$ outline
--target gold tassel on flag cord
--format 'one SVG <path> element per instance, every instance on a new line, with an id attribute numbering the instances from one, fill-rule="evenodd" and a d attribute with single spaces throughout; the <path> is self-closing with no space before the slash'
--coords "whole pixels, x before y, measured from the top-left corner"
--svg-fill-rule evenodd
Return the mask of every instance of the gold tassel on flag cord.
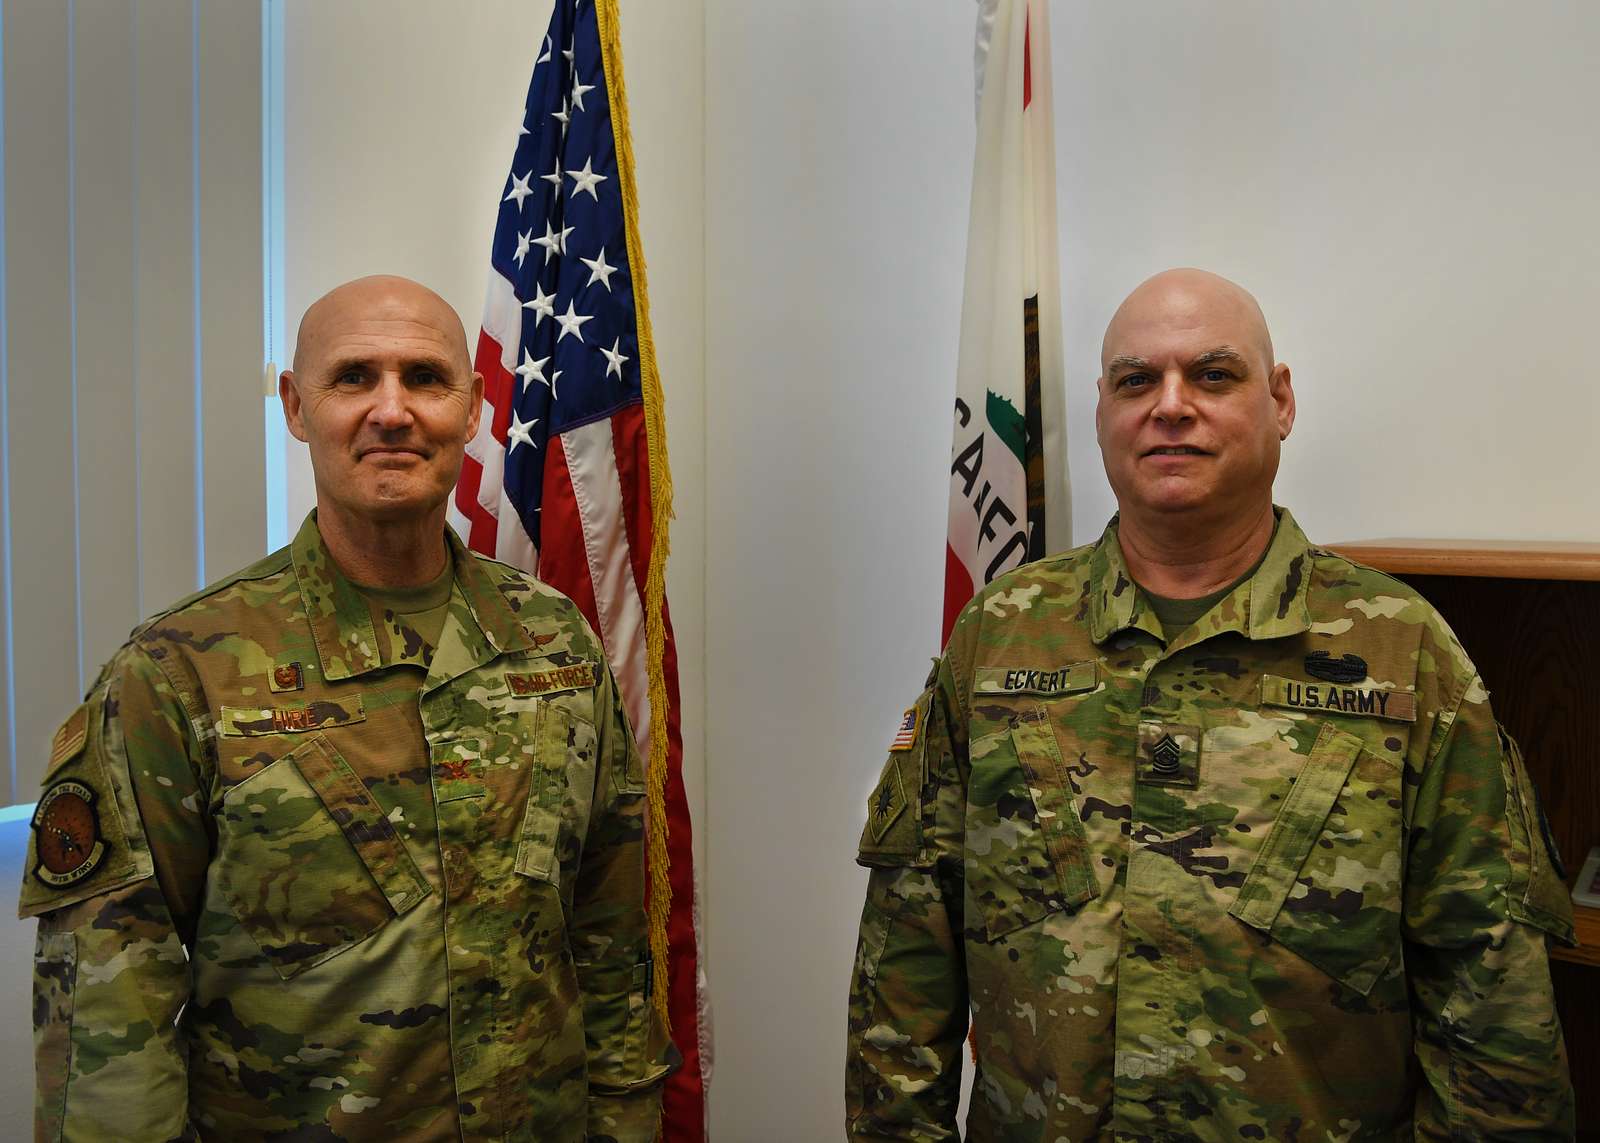
<path id="1" fill-rule="evenodd" d="M 664 401 L 649 322 L 645 264 L 639 234 L 634 165 L 623 75 L 617 0 L 595 0 L 595 11 L 617 151 L 618 172 L 622 195 L 629 265 L 633 281 L 649 470 L 652 540 L 645 590 L 648 692 L 651 715 L 649 767 L 647 774 L 647 850 L 650 893 L 648 916 L 650 949 L 653 961 L 652 1003 L 669 1034 L 667 925 L 672 894 L 667 863 L 666 771 L 668 764 L 668 703 L 663 663 L 665 644 L 665 567 L 669 550 L 668 527 L 672 515 L 672 483 L 666 445 Z"/>

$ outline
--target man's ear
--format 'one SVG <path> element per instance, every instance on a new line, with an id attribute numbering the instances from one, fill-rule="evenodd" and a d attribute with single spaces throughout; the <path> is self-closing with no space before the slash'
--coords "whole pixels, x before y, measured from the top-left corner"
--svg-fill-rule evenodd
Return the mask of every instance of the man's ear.
<path id="1" fill-rule="evenodd" d="M 1286 364 L 1278 363 L 1273 369 L 1269 379 L 1269 394 L 1276 408 L 1276 418 L 1279 431 L 1280 441 L 1286 440 L 1290 433 L 1295 420 L 1296 404 L 1290 370 Z"/>
<path id="2" fill-rule="evenodd" d="M 485 385 L 484 379 L 481 373 L 473 372 L 471 381 L 470 411 L 466 435 L 468 440 L 473 439 L 477 433 L 481 415 Z"/>
<path id="3" fill-rule="evenodd" d="M 307 438 L 304 430 L 300 396 L 296 387 L 292 370 L 284 370 L 279 376 L 279 394 L 287 427 L 293 436 L 301 442 L 306 442 Z"/>

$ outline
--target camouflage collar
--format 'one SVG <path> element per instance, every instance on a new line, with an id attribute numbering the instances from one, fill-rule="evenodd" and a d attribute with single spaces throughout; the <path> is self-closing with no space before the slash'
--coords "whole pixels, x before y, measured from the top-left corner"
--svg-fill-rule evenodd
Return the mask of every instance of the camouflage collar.
<path id="1" fill-rule="evenodd" d="M 455 586 L 457 592 L 467 605 L 478 628 L 494 652 L 502 653 L 532 650 L 535 645 L 521 622 L 506 601 L 497 581 L 488 572 L 481 561 L 468 550 L 453 530 L 447 527 L 446 536 L 456 571 Z"/>
<path id="2" fill-rule="evenodd" d="M 384 667 L 366 600 L 335 565 L 321 537 L 314 509 L 307 517 L 289 547 L 305 613 L 310 624 L 324 678 L 334 680 L 355 677 Z M 451 611 L 445 627 L 453 634 L 451 659 L 467 670 L 502 652 L 529 649 L 533 645 L 491 578 L 448 527 L 445 535 L 456 569 Z"/>
<path id="3" fill-rule="evenodd" d="M 1186 645 L 1225 631 L 1237 631 L 1256 641 L 1300 633 L 1311 626 L 1307 601 L 1309 542 L 1287 509 L 1276 507 L 1280 526 L 1258 570 L 1193 626 L 1180 641 Z M 1118 540 L 1118 518 L 1113 516 L 1090 558 L 1089 627 L 1092 639 L 1099 644 L 1120 631 L 1135 628 L 1161 638 L 1161 628 L 1142 590 L 1130 578 Z"/>

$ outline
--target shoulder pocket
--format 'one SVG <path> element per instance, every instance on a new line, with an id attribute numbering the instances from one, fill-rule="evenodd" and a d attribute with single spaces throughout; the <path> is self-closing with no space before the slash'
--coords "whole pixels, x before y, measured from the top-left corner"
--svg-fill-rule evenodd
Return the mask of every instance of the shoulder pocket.
<path id="1" fill-rule="evenodd" d="M 1559 856 L 1516 741 L 1500 726 L 1501 762 L 1506 790 L 1506 818 L 1512 842 L 1507 858 L 1511 873 L 1507 885 L 1508 909 L 1515 919 L 1538 928 L 1570 945 L 1576 945 L 1570 896 L 1559 870 Z"/>
<path id="2" fill-rule="evenodd" d="M 594 784 L 597 743 L 596 729 L 587 721 L 548 699 L 538 703 L 534 730 L 535 750 L 529 788 L 517 843 L 515 873 L 559 886 L 563 851 L 563 823 L 587 820 L 587 797 Z M 583 793 L 583 808 L 573 805 L 577 792 Z"/>
<path id="3" fill-rule="evenodd" d="M 1402 832 L 1399 767 L 1364 748 L 1361 739 L 1325 722 L 1280 808 L 1229 913 L 1262 932 L 1341 983 L 1366 996 L 1399 953 Z"/>
<path id="4" fill-rule="evenodd" d="M 1040 704 L 1029 704 L 1013 711 L 1006 728 L 972 743 L 965 862 L 968 895 L 981 911 L 989 941 L 1037 921 L 1050 912 L 1074 909 L 1099 895 L 1098 883 L 1090 860 L 1087 837 L 1048 714 Z"/>
<path id="5" fill-rule="evenodd" d="M 345 760 L 319 734 L 227 791 L 217 818 L 219 852 L 213 868 L 218 887 L 236 917 L 280 976 L 290 979 L 366 939 L 391 919 L 412 909 L 431 892 L 387 818 Z"/>
<path id="6" fill-rule="evenodd" d="M 858 847 L 857 863 L 871 867 L 899 867 L 921 864 L 923 860 L 923 788 L 927 778 L 928 719 L 932 701 L 932 690 L 926 690 L 905 714 L 877 782 L 867 799 L 866 818 Z"/>
<path id="7" fill-rule="evenodd" d="M 125 775 L 107 764 L 103 705 L 98 697 L 79 706 L 54 735 L 50 763 L 32 818 L 18 916 L 35 916 L 153 876 L 154 866 L 144 839 L 139 814 Z"/>
<path id="8" fill-rule="evenodd" d="M 903 765 L 900 756 L 891 755 L 885 764 L 878 781 L 867 800 L 866 820 L 858 847 L 858 862 L 863 865 L 889 867 L 916 864 L 920 851 L 921 787 L 916 765 Z"/>

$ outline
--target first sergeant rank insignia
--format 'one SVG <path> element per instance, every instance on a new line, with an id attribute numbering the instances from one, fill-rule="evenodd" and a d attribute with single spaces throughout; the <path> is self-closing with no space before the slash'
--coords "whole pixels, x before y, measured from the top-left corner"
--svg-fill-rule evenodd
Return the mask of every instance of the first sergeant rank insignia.
<path id="1" fill-rule="evenodd" d="M 104 859 L 107 847 L 101 836 L 94 790 L 83 782 L 67 778 L 51 786 L 41 797 L 31 820 L 39 862 L 31 872 L 42 884 L 58 889 L 73 885 L 90 876 Z"/>

